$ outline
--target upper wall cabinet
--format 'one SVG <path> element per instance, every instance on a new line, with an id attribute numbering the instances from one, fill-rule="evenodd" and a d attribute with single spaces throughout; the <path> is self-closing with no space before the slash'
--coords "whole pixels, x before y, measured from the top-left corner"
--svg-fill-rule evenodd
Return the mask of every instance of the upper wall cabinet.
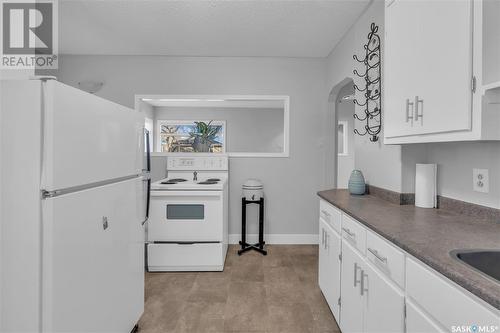
<path id="1" fill-rule="evenodd" d="M 386 2 L 385 19 L 384 80 L 384 135 L 386 144 L 398 144 L 449 141 L 500 140 L 500 1 L 494 0 L 427 1 L 393 0 Z"/>

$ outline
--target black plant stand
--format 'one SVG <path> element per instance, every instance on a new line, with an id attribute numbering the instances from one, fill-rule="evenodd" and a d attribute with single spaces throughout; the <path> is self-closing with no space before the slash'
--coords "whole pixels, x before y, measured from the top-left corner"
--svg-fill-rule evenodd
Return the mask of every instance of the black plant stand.
<path id="1" fill-rule="evenodd" d="M 238 243 L 241 245 L 241 249 L 238 252 L 238 256 L 250 250 L 254 250 L 264 255 L 267 255 L 267 251 L 263 249 L 265 244 L 264 239 L 264 200 L 263 196 L 259 201 L 253 201 L 247 200 L 244 196 L 242 199 L 242 240 Z M 246 204 L 259 204 L 259 242 L 253 245 L 246 242 Z"/>

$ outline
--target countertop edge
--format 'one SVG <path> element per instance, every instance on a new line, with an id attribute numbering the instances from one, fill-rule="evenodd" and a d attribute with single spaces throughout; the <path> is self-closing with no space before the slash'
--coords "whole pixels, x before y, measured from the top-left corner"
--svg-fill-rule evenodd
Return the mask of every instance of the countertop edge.
<path id="1" fill-rule="evenodd" d="M 497 299 L 486 294 L 475 288 L 468 280 L 461 277 L 462 276 L 455 275 L 444 269 L 438 264 L 434 262 L 429 258 L 422 256 L 415 250 L 402 243 L 378 229 L 368 222 L 342 207 L 335 204 L 322 193 L 330 191 L 326 190 L 327 191 L 318 191 L 317 194 L 320 198 L 326 201 L 348 215 L 385 239 L 427 265 L 439 273 L 482 300 L 498 310 L 500 310 L 500 299 Z M 375 199 L 384 201 L 380 197 Z M 395 203 L 388 202 L 388 204 L 393 204 Z"/>

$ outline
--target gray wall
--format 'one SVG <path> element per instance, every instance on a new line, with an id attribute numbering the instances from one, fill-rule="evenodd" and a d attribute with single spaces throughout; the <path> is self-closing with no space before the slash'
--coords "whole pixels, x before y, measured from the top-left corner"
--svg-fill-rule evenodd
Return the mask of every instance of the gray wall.
<path id="1" fill-rule="evenodd" d="M 226 152 L 283 152 L 284 109 L 238 108 L 205 108 L 183 107 L 158 107 L 154 109 L 156 120 L 226 120 Z M 155 121 L 155 131 L 157 127 Z"/>
<path id="2" fill-rule="evenodd" d="M 134 107 L 134 94 L 217 94 L 240 95 L 250 94 L 290 96 L 290 158 L 231 158 L 230 166 L 230 233 L 239 233 L 241 216 L 241 186 L 245 179 L 252 177 L 261 179 L 264 184 L 267 201 L 266 220 L 266 232 L 272 234 L 318 234 L 318 203 L 316 192 L 323 182 L 324 165 L 319 162 L 324 154 L 321 131 L 327 97 L 324 93 L 325 79 L 325 59 L 269 58 L 165 57 L 131 56 L 62 56 L 60 61 L 59 80 L 75 87 L 78 81 L 85 80 L 104 81 L 104 87 L 96 94 L 130 107 Z M 153 165 L 156 178 L 163 173 L 164 158 L 155 158 Z M 251 223 L 250 232 L 256 233 L 256 223 Z"/>

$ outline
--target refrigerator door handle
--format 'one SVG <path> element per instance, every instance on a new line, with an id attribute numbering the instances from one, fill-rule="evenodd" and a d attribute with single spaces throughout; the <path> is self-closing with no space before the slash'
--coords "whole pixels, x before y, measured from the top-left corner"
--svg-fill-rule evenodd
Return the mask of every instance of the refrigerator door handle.
<path id="1" fill-rule="evenodd" d="M 147 178 L 143 180 L 143 181 L 147 183 L 147 187 L 146 192 L 147 190 L 146 197 L 145 218 L 142 223 L 143 226 L 148 220 L 149 218 L 149 210 L 151 194 L 151 180 L 148 174 L 147 177 Z"/>
<path id="2" fill-rule="evenodd" d="M 144 130 L 144 138 L 146 154 L 146 164 L 144 169 L 143 167 L 143 171 L 146 172 L 151 172 L 151 160 L 150 141 L 150 132 L 145 127 Z"/>

